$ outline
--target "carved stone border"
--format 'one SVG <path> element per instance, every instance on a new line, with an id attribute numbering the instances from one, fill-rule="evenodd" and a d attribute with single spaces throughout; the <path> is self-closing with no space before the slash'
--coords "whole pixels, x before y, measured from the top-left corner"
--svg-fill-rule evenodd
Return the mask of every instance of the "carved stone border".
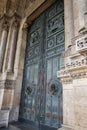
<path id="1" fill-rule="evenodd" d="M 71 79 L 73 78 L 63 78 L 65 79 L 61 79 L 61 82 L 65 84 L 71 84 L 73 80 Z"/>
<path id="2" fill-rule="evenodd" d="M 0 89 L 14 89 L 15 84 L 15 80 L 1 80 L 0 83 Z"/>

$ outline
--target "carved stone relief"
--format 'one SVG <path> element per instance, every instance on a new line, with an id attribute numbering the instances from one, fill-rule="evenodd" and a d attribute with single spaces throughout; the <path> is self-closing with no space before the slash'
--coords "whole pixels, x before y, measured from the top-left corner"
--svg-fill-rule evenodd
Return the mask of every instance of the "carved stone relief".
<path id="1" fill-rule="evenodd" d="M 0 89 L 4 88 L 7 89 L 14 89 L 15 81 L 13 80 L 1 80 L 0 83 Z"/>

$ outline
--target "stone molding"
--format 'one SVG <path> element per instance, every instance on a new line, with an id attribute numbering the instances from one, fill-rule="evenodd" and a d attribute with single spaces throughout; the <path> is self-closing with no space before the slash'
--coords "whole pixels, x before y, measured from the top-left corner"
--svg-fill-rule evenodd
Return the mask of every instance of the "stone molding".
<path id="1" fill-rule="evenodd" d="M 64 83 L 64 84 L 69 84 L 72 83 L 72 82 L 74 79 L 87 78 L 87 59 L 86 59 L 86 63 L 83 65 L 83 64 L 81 65 L 81 62 L 80 62 L 80 67 L 79 64 L 78 65 L 77 67 L 73 67 L 73 68 L 72 67 L 68 69 L 68 68 L 67 69 L 66 68 L 59 71 L 57 72 L 57 77 L 61 79 L 62 83 Z M 83 61 L 83 60 L 82 60 Z M 77 63 L 77 62 L 76 62 Z M 79 63 L 79 62 L 78 63 Z M 75 63 L 74 64 L 75 64 Z"/>
<path id="2" fill-rule="evenodd" d="M 76 51 L 82 54 L 86 54 L 87 52 L 87 32 L 86 34 L 81 36 L 82 37 L 78 37 L 78 39 L 76 41 Z"/>
<path id="3" fill-rule="evenodd" d="M 13 18 L 14 17 L 21 19 L 22 18 L 16 11 L 10 16 L 6 14 L 8 13 L 4 12 L 4 13 L 0 18 L 0 20 L 4 19 L 4 18 L 9 20 Z"/>
<path id="4" fill-rule="evenodd" d="M 5 19 L 2 25 L 2 29 L 5 30 L 7 30 L 8 32 L 9 24 Z"/>
<path id="5" fill-rule="evenodd" d="M 0 80 L 0 89 L 14 89 L 15 84 L 15 80 Z"/>
<path id="6" fill-rule="evenodd" d="M 70 63 L 66 63 L 64 67 L 64 68 L 57 72 L 57 77 L 61 79 L 62 83 L 67 84 L 68 84 L 72 83 L 73 79 L 87 78 L 87 57 L 84 57 L 84 58 L 77 60 L 74 61 Z"/>
<path id="7" fill-rule="evenodd" d="M 19 16 L 15 10 L 14 14 L 9 18 L 12 20 L 12 26 L 15 28 L 19 28 L 20 24 L 19 26 L 21 19 L 22 19 L 20 15 Z"/>
<path id="8" fill-rule="evenodd" d="M 66 63 L 65 66 L 66 70 L 70 70 L 68 71 L 72 70 L 70 71 L 74 70 L 78 70 L 83 68 L 87 68 L 87 57 L 77 60 L 73 61 L 70 63 Z"/>
<path id="9" fill-rule="evenodd" d="M 60 80 L 63 82 L 61 83 L 66 84 L 71 84 L 72 82 L 72 78 L 64 78 Z"/>
<path id="10" fill-rule="evenodd" d="M 61 70 L 57 72 L 57 77 L 60 78 L 62 79 L 60 80 L 65 80 L 62 82 L 66 83 L 65 82 L 67 83 L 69 78 L 74 79 L 82 78 L 83 77 L 87 77 L 87 29 L 85 28 L 82 30 L 80 30 L 79 35 L 72 39 L 73 44 L 64 52 L 63 51 L 62 57 L 64 61 L 63 64 L 63 66 L 65 67 L 61 68 Z M 65 62 L 66 59 L 67 61 L 66 57 L 68 58 L 70 62 Z M 72 46 L 75 46 L 75 49 L 72 49 L 74 47 Z M 73 53 L 72 55 L 72 51 L 73 50 Z M 76 54 L 77 52 L 77 56 Z"/>
<path id="11" fill-rule="evenodd" d="M 0 127 L 5 126 L 7 129 L 8 126 L 9 114 L 10 111 L 8 110 L 0 110 Z"/>
<path id="12" fill-rule="evenodd" d="M 2 22 L 2 29 L 7 29 L 8 30 L 10 25 L 13 26 L 18 27 L 19 27 L 19 23 L 21 22 L 22 18 L 20 15 L 18 15 L 16 11 L 15 11 L 13 15 L 12 16 L 8 16 L 5 12 L 0 18 L 0 22 Z M 11 25 L 11 21 L 12 21 L 12 25 Z"/>
<path id="13" fill-rule="evenodd" d="M 57 129 L 60 130 L 74 130 L 74 128 L 70 126 L 66 125 L 62 125 L 62 128 Z"/>
<path id="14" fill-rule="evenodd" d="M 85 28 L 83 28 L 79 31 L 79 35 L 72 38 L 70 42 L 72 43 L 69 47 L 68 45 L 68 49 L 63 52 L 62 55 L 63 58 L 69 57 L 73 57 L 73 55 L 78 55 L 82 54 L 82 55 L 86 53 L 87 49 L 87 44 L 86 46 L 87 40 L 87 28 L 83 27 Z M 73 50 L 74 50 L 74 51 L 73 52 Z"/>
<path id="15" fill-rule="evenodd" d="M 69 72 L 65 69 L 61 69 L 63 70 L 57 71 L 57 76 L 58 78 L 65 77 L 69 77 L 70 76 Z"/>
<path id="16" fill-rule="evenodd" d="M 57 72 L 57 75 L 60 75 L 63 76 L 61 75 L 65 76 L 63 75 L 68 76 L 69 76 L 68 71 L 73 71 L 80 70 L 84 68 L 86 68 L 87 70 L 87 57 L 84 58 L 70 62 L 71 63 L 66 63 L 64 67 L 65 68 Z"/>
<path id="17" fill-rule="evenodd" d="M 14 20 L 12 25 L 14 29 L 20 28 L 19 27 L 19 21 L 16 19 Z"/>

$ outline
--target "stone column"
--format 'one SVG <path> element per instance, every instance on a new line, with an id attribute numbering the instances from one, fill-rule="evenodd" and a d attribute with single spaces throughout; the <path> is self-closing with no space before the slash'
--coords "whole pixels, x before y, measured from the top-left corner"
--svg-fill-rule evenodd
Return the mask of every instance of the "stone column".
<path id="1" fill-rule="evenodd" d="M 14 64 L 15 58 L 16 48 L 17 44 L 18 32 L 18 22 L 16 20 L 13 24 L 13 27 L 11 39 L 11 46 L 9 56 L 8 66 L 7 71 L 9 72 L 13 72 Z"/>
<path id="2" fill-rule="evenodd" d="M 79 28 L 80 30 L 85 27 L 85 21 L 86 23 L 85 18 L 86 16 L 87 18 L 87 0 L 78 0 L 79 4 L 78 2 L 79 8 L 79 25 L 80 27 Z M 86 18 L 86 20 L 87 20 L 87 19 Z"/>
<path id="3" fill-rule="evenodd" d="M 1 39 L 0 52 L 0 73 L 2 70 L 4 59 L 5 52 L 7 40 L 8 30 L 8 25 L 9 24 L 5 23 L 3 25 L 2 35 Z"/>
<path id="4" fill-rule="evenodd" d="M 74 18 L 73 14 L 74 16 L 73 11 L 73 0 L 68 0 L 68 5 L 69 17 L 69 23 L 70 35 L 70 40 L 74 37 L 75 33 L 74 35 Z"/>
<path id="5" fill-rule="evenodd" d="M 14 72 L 15 70 L 18 74 L 16 78 L 17 80 L 16 79 L 16 84 L 14 94 L 15 96 L 13 98 L 13 104 L 11 109 L 11 113 L 9 117 L 9 119 L 11 122 L 15 120 L 18 120 L 19 112 L 20 100 L 21 94 L 22 80 L 24 65 L 25 54 L 26 50 L 25 52 L 26 48 L 27 34 L 28 24 L 25 22 L 24 24 L 24 20 L 22 24 L 21 23 L 19 34 L 20 32 L 18 40 L 18 44 L 19 48 L 18 46 L 16 54 L 16 58 L 15 65 L 17 66 L 14 66 Z"/>
<path id="6" fill-rule="evenodd" d="M 67 74 L 65 77 L 63 76 L 58 77 L 60 78 L 62 82 L 63 92 L 63 123 L 62 128 L 57 129 L 60 130 L 74 130 L 74 111 L 73 96 L 73 91 L 72 80 Z M 74 21 L 73 6 L 73 0 L 64 0 L 64 4 L 65 18 L 65 50 L 66 48 L 65 52 L 64 61 L 64 66 L 67 61 L 68 63 L 69 58 L 67 58 L 69 54 L 67 54 L 71 52 L 71 50 L 70 49 L 72 45 L 71 41 L 73 37 L 74 39 L 75 34 L 74 29 Z M 62 69 L 63 74 L 64 73 L 65 69 L 64 71 Z"/>
<path id="7" fill-rule="evenodd" d="M 65 24 L 65 44 L 66 42 L 65 47 L 66 49 L 71 46 L 71 40 L 74 36 L 74 22 L 73 9 L 73 0 L 65 0 L 64 3 L 64 10 Z"/>

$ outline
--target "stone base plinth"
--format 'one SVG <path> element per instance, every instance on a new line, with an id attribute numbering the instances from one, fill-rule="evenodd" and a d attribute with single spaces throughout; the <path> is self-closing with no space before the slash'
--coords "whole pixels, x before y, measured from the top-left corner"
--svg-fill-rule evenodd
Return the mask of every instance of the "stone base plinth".
<path id="1" fill-rule="evenodd" d="M 0 110 L 0 127 L 5 127 L 3 126 L 8 127 L 9 114 L 9 110 Z"/>
<path id="2" fill-rule="evenodd" d="M 70 126 L 64 125 L 62 125 L 62 127 L 57 130 L 73 130 L 75 129 Z"/>

